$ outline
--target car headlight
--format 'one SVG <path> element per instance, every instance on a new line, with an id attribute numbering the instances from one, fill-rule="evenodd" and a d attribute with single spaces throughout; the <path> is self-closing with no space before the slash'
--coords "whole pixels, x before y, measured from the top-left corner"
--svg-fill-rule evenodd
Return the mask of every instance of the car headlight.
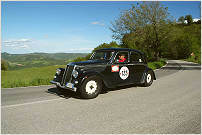
<path id="1" fill-rule="evenodd" d="M 61 71 L 60 69 L 57 69 L 56 72 L 57 75 L 60 75 Z"/>
<path id="2" fill-rule="evenodd" d="M 78 72 L 75 70 L 73 70 L 72 75 L 75 79 L 76 78 L 78 77 Z"/>

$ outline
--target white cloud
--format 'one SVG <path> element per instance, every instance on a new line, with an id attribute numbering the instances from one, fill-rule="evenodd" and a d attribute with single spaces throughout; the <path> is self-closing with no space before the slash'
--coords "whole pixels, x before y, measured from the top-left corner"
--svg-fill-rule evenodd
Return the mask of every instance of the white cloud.
<path id="1" fill-rule="evenodd" d="M 29 42 L 33 42 L 29 39 L 21 39 L 17 40 L 13 40 L 3 41 L 3 43 L 8 44 L 19 44 L 23 43 L 27 42 L 25 43 Z"/>
<path id="2" fill-rule="evenodd" d="M 19 48 L 29 48 L 29 46 L 27 45 L 23 45 L 19 46 Z"/>
<path id="3" fill-rule="evenodd" d="M 99 24 L 99 22 L 91 22 L 91 24 L 95 24 L 93 25 Z"/>
<path id="4" fill-rule="evenodd" d="M 196 18 L 192 20 L 194 21 L 192 22 L 196 22 L 200 20 L 201 19 Z"/>
<path id="5" fill-rule="evenodd" d="M 31 40 L 29 39 L 21 39 L 17 41 L 24 42 L 31 42 Z"/>
<path id="6" fill-rule="evenodd" d="M 23 49 L 29 48 L 29 44 L 33 41 L 32 40 L 23 38 L 23 39 L 14 40 L 10 40 L 4 41 L 2 42 L 5 47 L 13 47 L 11 48 L 16 49 L 25 48 Z"/>
<path id="7" fill-rule="evenodd" d="M 96 25 L 104 26 L 106 24 L 96 21 L 95 22 L 91 22 L 91 24 Z"/>

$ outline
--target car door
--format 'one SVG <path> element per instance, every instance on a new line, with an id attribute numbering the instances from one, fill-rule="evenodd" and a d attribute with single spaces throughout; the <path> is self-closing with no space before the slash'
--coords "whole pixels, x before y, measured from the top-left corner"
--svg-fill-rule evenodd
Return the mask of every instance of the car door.
<path id="1" fill-rule="evenodd" d="M 129 63 L 129 52 L 127 51 L 118 51 L 116 55 L 114 60 L 111 65 L 111 78 L 112 76 L 111 80 L 110 80 L 113 85 L 118 86 L 126 85 L 131 83 L 132 76 L 131 75 L 131 71 L 132 67 Z M 120 62 L 119 60 L 119 56 L 122 54 L 126 54 L 125 55 L 126 60 L 124 62 Z"/>
<path id="2" fill-rule="evenodd" d="M 135 83 L 139 83 L 141 81 L 143 74 L 146 69 L 146 66 L 144 62 L 144 59 L 140 53 L 133 51 L 131 51 L 130 54 L 130 60 L 129 64 L 131 65 L 131 70 L 132 74 L 131 76 L 133 80 Z"/>

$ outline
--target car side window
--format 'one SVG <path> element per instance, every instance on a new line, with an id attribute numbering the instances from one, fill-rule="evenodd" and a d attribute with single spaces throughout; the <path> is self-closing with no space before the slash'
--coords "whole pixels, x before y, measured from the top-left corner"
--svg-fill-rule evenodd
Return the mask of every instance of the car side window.
<path id="1" fill-rule="evenodd" d="M 122 51 L 118 52 L 115 58 L 115 63 L 128 63 L 128 57 L 129 59 L 128 54 L 128 52 L 126 51 Z"/>
<path id="2" fill-rule="evenodd" d="M 143 60 L 140 54 L 136 52 L 131 52 L 130 58 L 130 62 L 133 63 L 142 63 L 143 61 Z"/>

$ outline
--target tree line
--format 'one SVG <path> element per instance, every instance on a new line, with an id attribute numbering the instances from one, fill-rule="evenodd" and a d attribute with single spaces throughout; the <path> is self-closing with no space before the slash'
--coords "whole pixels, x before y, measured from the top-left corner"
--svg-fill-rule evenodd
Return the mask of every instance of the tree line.
<path id="1" fill-rule="evenodd" d="M 156 1 L 151 2 L 146 2 L 138 3 L 137 5 L 133 5 L 130 9 L 122 12 L 119 18 L 112 22 L 112 26 L 110 29 L 112 30 L 114 38 L 119 40 L 122 47 L 138 49 L 146 53 L 150 61 L 159 60 L 160 56 L 161 57 L 173 59 L 184 59 L 188 58 L 193 53 L 196 59 L 200 60 L 201 54 L 200 50 L 201 50 L 200 46 L 201 42 L 201 28 L 200 21 L 193 23 L 192 15 L 187 15 L 184 17 L 180 17 L 177 23 L 168 12 L 168 8 L 163 6 L 160 2 Z M 187 23 L 184 23 L 186 19 Z"/>

